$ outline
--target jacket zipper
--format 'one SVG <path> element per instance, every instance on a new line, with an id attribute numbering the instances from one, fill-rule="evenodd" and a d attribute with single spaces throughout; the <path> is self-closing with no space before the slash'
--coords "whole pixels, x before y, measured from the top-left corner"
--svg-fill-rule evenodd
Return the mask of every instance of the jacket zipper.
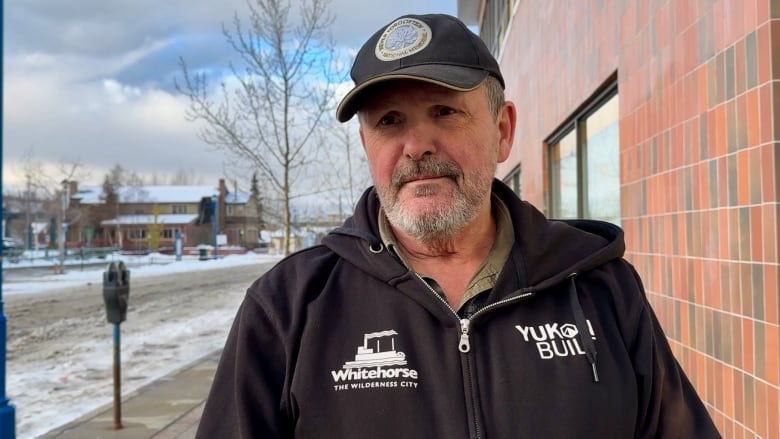
<path id="1" fill-rule="evenodd" d="M 478 310 L 469 318 L 461 318 L 448 302 L 429 285 L 421 275 L 414 273 L 433 295 L 445 305 L 452 313 L 455 318 L 459 321 L 461 334 L 459 338 L 458 349 L 464 355 L 469 353 L 471 348 L 469 339 L 470 325 L 474 318 L 479 315 L 490 310 L 527 297 L 532 294 L 530 292 L 502 300 L 486 306 Z M 476 419 L 477 407 L 471 407 L 474 412 L 476 439 L 481 438 L 481 427 Z M 470 367 L 466 373 L 468 382 L 473 384 L 474 378 Z M 473 389 L 473 385 L 468 390 L 471 401 L 474 401 Z"/>

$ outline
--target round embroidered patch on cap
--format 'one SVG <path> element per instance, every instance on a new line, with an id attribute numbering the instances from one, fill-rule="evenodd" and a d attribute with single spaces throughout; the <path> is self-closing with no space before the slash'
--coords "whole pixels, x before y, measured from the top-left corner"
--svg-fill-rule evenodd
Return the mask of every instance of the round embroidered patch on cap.
<path id="1" fill-rule="evenodd" d="M 416 53 L 422 50 L 430 43 L 432 36 L 431 29 L 427 24 L 420 20 L 412 18 L 402 18 L 390 24 L 381 35 L 377 43 L 375 50 L 375 54 L 378 59 L 384 61 L 393 61 Z"/>

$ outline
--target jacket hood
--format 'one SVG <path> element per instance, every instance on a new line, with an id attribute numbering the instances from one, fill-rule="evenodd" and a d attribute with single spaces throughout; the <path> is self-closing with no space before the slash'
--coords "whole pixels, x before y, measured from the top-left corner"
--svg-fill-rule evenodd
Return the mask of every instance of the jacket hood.
<path id="1" fill-rule="evenodd" d="M 625 248 L 622 229 L 610 223 L 593 220 L 550 220 L 529 203 L 522 201 L 502 182 L 495 179 L 492 188 L 493 193 L 506 204 L 511 216 L 515 237 L 515 245 L 512 253 L 524 274 L 519 277 L 525 279 L 524 289 L 529 287 L 534 291 L 540 291 L 615 259 L 622 258 Z M 386 282 L 407 272 L 406 268 L 382 246 L 378 229 L 379 200 L 375 188 L 371 186 L 363 193 L 352 216 L 340 227 L 334 230 L 323 239 L 323 244 L 353 264 L 370 274 Z"/>

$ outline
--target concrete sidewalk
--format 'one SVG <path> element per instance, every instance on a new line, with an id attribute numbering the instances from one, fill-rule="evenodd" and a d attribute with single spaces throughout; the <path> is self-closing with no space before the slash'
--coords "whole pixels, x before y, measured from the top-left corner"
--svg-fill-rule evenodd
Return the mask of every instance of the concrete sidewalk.
<path id="1" fill-rule="evenodd" d="M 115 430 L 113 426 L 114 416 L 114 406 L 110 404 L 66 425 L 53 430 L 40 437 L 47 439 L 135 439 L 144 438 L 167 439 L 190 439 L 194 438 L 208 392 L 210 388 L 219 358 L 220 352 L 216 352 L 175 373 L 160 379 L 124 397 L 121 407 L 121 417 L 122 429 Z"/>

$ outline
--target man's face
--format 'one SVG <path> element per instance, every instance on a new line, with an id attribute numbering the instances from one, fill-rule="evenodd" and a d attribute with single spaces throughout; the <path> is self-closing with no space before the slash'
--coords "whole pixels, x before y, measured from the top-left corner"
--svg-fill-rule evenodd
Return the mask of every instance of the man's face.
<path id="1" fill-rule="evenodd" d="M 470 92 L 458 92 L 434 85 L 415 81 L 396 81 L 385 85 L 368 100 L 359 113 L 361 138 L 381 203 L 384 208 L 390 223 L 422 241 L 446 238 L 464 229 L 478 214 L 489 211 L 489 194 L 497 163 L 505 160 L 509 153 L 514 124 L 514 113 L 503 107 L 495 119 L 490 111 L 486 94 L 482 87 Z"/>

